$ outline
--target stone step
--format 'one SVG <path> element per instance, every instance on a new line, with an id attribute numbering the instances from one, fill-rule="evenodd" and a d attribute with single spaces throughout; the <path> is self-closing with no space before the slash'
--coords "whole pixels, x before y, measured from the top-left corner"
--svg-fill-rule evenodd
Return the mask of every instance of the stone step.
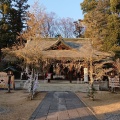
<path id="1" fill-rule="evenodd" d="M 71 83 L 68 81 L 67 80 L 65 81 L 56 80 L 52 81 L 49 83 L 47 81 L 43 80 L 44 81 L 40 80 L 37 88 L 37 91 L 67 91 L 82 92 L 88 92 L 88 83 L 79 82 L 79 83 L 76 81 L 72 81 L 72 83 Z M 23 88 L 25 81 L 20 81 L 16 80 L 15 83 L 16 90 L 18 88 L 19 89 L 23 89 Z"/>
<path id="2" fill-rule="evenodd" d="M 72 91 L 77 92 L 78 91 L 83 92 L 87 92 L 88 85 L 86 84 L 39 84 L 39 87 L 36 89 L 39 91 Z"/>

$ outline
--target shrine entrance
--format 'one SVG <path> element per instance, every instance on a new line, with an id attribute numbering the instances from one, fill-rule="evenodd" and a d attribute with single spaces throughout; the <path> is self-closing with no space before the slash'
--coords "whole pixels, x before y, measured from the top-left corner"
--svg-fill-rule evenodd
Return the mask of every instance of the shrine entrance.
<path id="1" fill-rule="evenodd" d="M 69 82 L 76 81 L 76 80 L 83 81 L 84 79 L 84 66 L 85 68 L 84 63 L 84 61 L 79 61 L 81 60 L 76 61 L 72 61 L 68 60 L 64 61 L 60 60 L 54 60 L 54 62 L 52 62 L 49 68 L 48 73 L 49 74 L 51 75 L 49 79 L 54 80 L 62 80 L 60 81 L 64 80 L 71 81 Z"/>
<path id="2" fill-rule="evenodd" d="M 48 47 L 44 49 L 43 48 L 43 52 L 47 59 L 46 58 L 46 62 L 43 68 L 46 68 L 47 65 L 50 64 L 45 74 L 45 78 L 49 80 L 47 81 L 50 82 L 52 80 L 63 80 L 70 81 L 71 84 L 72 82 L 73 81 L 84 81 L 86 79 L 86 82 L 88 82 L 88 63 L 86 64 L 84 59 L 83 59 L 84 54 L 82 53 L 80 54 L 79 48 L 81 48 L 82 44 L 74 42 L 75 41 L 69 42 L 71 41 L 65 41 L 61 38 L 59 38 L 59 40 L 55 42 L 55 43 Z M 86 78 L 85 77 L 86 75 Z"/>
<path id="3" fill-rule="evenodd" d="M 96 50 L 95 49 L 93 54 L 93 49 L 90 40 L 86 38 L 81 38 L 77 39 L 73 38 L 65 38 L 59 37 L 57 38 L 52 38 L 36 39 L 37 40 L 27 42 L 25 47 L 31 49 L 35 47 L 39 50 L 42 57 L 41 61 L 38 72 L 44 76 L 42 79 L 42 80 L 47 79 L 48 79 L 50 83 L 51 80 L 65 80 L 70 82 L 71 84 L 73 80 L 77 81 L 81 81 L 88 82 L 89 80 L 89 75 L 90 59 L 92 55 L 92 58 L 97 58 L 102 55 L 104 53 Z M 105 56 L 110 56 L 107 54 L 105 54 Z M 39 79 L 41 80 L 41 78 Z"/>

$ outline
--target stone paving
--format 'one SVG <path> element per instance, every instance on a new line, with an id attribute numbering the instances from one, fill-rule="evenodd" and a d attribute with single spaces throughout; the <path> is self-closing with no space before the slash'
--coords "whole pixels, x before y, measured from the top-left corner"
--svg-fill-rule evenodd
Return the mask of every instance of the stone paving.
<path id="1" fill-rule="evenodd" d="M 120 120 L 120 114 L 111 114 L 107 113 L 109 114 L 105 114 L 105 119 L 103 120 Z"/>
<path id="2" fill-rule="evenodd" d="M 75 93 L 71 92 L 48 92 L 46 96 L 34 112 L 31 116 L 29 120 L 97 120 L 97 119 L 92 113 L 84 104 L 76 95 Z"/>

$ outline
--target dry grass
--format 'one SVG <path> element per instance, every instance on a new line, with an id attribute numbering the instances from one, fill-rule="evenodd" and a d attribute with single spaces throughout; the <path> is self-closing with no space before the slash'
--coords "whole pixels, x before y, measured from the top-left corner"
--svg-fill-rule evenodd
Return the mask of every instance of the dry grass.
<path id="1" fill-rule="evenodd" d="M 44 97 L 46 93 L 41 93 L 43 92 L 38 93 L 38 94 L 33 101 L 28 98 L 29 94 L 30 93 L 28 93 L 23 90 L 15 91 L 10 92 L 12 93 L 7 93 L 7 91 L 3 90 L 1 90 L 0 93 L 0 120 L 28 120 L 41 101 Z"/>
<path id="2" fill-rule="evenodd" d="M 89 107 L 93 112 L 94 113 L 95 113 L 98 119 L 103 120 L 105 119 L 105 115 L 108 114 L 120 114 L 120 91 L 117 92 L 117 95 L 116 93 L 112 93 L 108 91 L 97 91 L 99 92 L 95 93 L 95 99 L 93 102 L 92 100 L 88 98 L 86 93 L 77 93 L 77 94 L 88 107 L 89 105 Z"/>

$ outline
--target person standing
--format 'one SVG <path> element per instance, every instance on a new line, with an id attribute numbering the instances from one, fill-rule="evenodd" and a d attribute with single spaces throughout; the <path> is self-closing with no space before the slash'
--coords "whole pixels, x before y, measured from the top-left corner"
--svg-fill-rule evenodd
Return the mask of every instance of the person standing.
<path id="1" fill-rule="evenodd" d="M 8 75 L 7 73 L 8 77 L 8 93 L 10 93 L 11 85 L 11 79 L 13 75 L 13 72 L 12 71 L 8 71 Z"/>
<path id="2" fill-rule="evenodd" d="M 69 73 L 68 71 L 69 79 L 70 83 L 72 83 L 73 73 L 73 64 L 71 63 L 69 67 Z"/>

